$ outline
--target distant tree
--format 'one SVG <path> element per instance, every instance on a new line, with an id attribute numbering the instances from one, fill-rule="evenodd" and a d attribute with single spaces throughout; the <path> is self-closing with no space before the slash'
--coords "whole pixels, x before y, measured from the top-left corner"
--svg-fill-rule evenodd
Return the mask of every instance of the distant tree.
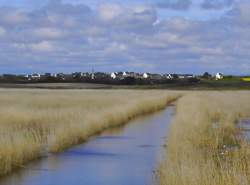
<path id="1" fill-rule="evenodd" d="M 202 76 L 202 78 L 207 79 L 209 79 L 213 76 L 207 72 L 205 72 Z"/>
<path id="2" fill-rule="evenodd" d="M 127 85 L 132 85 L 136 84 L 136 79 L 133 77 L 127 77 L 122 80 L 121 81 L 122 84 Z"/>
<path id="3" fill-rule="evenodd" d="M 200 79 L 196 78 L 189 78 L 188 81 L 190 83 L 196 83 L 200 82 Z"/>
<path id="4" fill-rule="evenodd" d="M 178 79 L 179 78 L 177 74 L 173 74 L 172 77 L 173 75 L 173 79 Z"/>
<path id="5" fill-rule="evenodd" d="M 231 75 L 227 75 L 229 76 L 224 76 L 224 78 L 228 79 L 232 79 L 234 77 Z"/>

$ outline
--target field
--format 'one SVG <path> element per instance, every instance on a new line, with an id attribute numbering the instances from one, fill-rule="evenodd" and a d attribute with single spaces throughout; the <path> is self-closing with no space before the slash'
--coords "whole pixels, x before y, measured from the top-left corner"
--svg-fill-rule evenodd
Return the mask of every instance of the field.
<path id="1" fill-rule="evenodd" d="M 250 93 L 246 91 L 236 92 L 229 92 L 225 91 L 221 92 L 214 92 L 190 92 L 178 100 L 176 116 L 173 122 L 167 142 L 166 157 L 160 168 L 159 175 L 161 185 L 246 185 L 250 185 L 250 147 L 249 143 L 244 136 L 241 129 L 236 125 L 241 119 L 250 119 Z"/>
<path id="2" fill-rule="evenodd" d="M 0 89 L 0 158 L 1 162 L 0 169 L 0 175 L 4 175 L 10 172 L 14 169 L 23 166 L 26 162 L 46 155 L 50 152 L 58 152 L 70 146 L 84 141 L 90 137 L 108 128 L 117 126 L 125 123 L 134 117 L 156 111 L 165 107 L 170 102 L 177 98 L 178 94 L 174 92 L 158 91 L 112 90 L 104 90 L 100 91 L 94 90 L 48 90 Z"/>
<path id="3" fill-rule="evenodd" d="M 182 79 L 170 81 L 165 83 L 145 84 L 124 85 L 120 84 L 121 85 L 109 84 L 86 83 L 65 83 L 67 82 L 59 83 L 0 83 L 0 88 L 29 89 L 54 89 L 68 89 L 66 90 L 75 89 L 132 89 L 156 89 L 160 90 L 164 89 L 173 90 L 201 90 L 205 91 L 210 90 L 250 90 L 250 79 L 246 78 L 243 79 L 234 77 L 235 78 L 226 78 L 217 81 L 212 79 L 200 79 L 200 81 L 194 81 L 186 79 L 182 80 Z"/>
<path id="4" fill-rule="evenodd" d="M 246 78 L 242 78 L 242 80 L 246 82 L 250 82 L 250 77 Z"/>
<path id="5" fill-rule="evenodd" d="M 110 89 L 113 87 L 110 85 L 101 84 L 85 83 L 28 83 L 24 84 L 12 83 L 0 83 L 0 88 L 11 88 L 18 89 L 16 88 L 25 89 L 65 89 L 69 90 L 76 89 Z"/>
<path id="6" fill-rule="evenodd" d="M 71 146 L 85 141 L 90 137 L 97 134 L 106 129 L 124 124 L 135 117 L 165 108 L 171 102 L 177 100 L 177 109 L 166 144 L 166 152 L 165 159 L 160 166 L 159 175 L 161 185 L 240 185 L 248 185 L 250 181 L 250 147 L 237 123 L 241 120 L 250 118 L 250 93 L 246 91 L 177 91 L 151 90 L 55 90 L 21 89 L 0 89 L 0 157 L 1 161 L 0 170 L 0 175 L 4 175 L 24 165 L 31 160 L 45 156 L 52 152 L 59 152 Z"/>

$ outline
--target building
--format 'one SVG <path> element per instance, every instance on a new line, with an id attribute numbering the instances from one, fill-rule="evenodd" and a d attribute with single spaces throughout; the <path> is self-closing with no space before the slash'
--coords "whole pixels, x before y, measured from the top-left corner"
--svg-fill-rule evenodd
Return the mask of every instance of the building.
<path id="1" fill-rule="evenodd" d="M 178 78 L 181 79 L 188 79 L 196 77 L 192 74 L 178 74 Z"/>
<path id="2" fill-rule="evenodd" d="M 41 78 L 41 74 L 37 73 L 33 73 L 32 75 L 31 73 L 31 79 L 39 80 Z"/>
<path id="3" fill-rule="evenodd" d="M 62 80 L 66 80 L 66 75 L 63 73 L 57 73 L 56 76 L 56 78 Z"/>
<path id="4" fill-rule="evenodd" d="M 162 79 L 162 75 L 158 74 L 149 74 L 149 78 L 153 80 L 161 80 Z"/>
<path id="5" fill-rule="evenodd" d="M 149 78 L 149 74 L 147 73 L 143 73 L 143 78 L 145 79 Z"/>
<path id="6" fill-rule="evenodd" d="M 95 78 L 95 73 L 94 68 L 92 68 L 91 79 L 92 80 L 96 79 Z"/>
<path id="7" fill-rule="evenodd" d="M 112 72 L 110 75 L 110 76 L 112 79 L 116 79 L 117 75 L 115 72 Z"/>
<path id="8" fill-rule="evenodd" d="M 164 76 L 165 78 L 171 80 L 169 79 L 173 79 L 173 75 L 169 74 L 165 74 Z"/>
<path id="9" fill-rule="evenodd" d="M 217 73 L 215 76 L 216 81 L 217 80 L 220 80 L 224 78 L 222 77 L 224 77 L 222 73 Z"/>
<path id="10" fill-rule="evenodd" d="M 96 80 L 97 79 L 105 79 L 109 77 L 109 75 L 103 72 L 97 72 L 94 74 Z"/>

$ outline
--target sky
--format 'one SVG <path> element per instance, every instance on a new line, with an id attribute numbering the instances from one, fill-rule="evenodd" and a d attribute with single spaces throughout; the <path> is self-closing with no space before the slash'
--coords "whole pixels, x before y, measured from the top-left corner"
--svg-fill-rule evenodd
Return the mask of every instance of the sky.
<path id="1" fill-rule="evenodd" d="M 119 71 L 153 72 L 158 73 L 188 73 L 201 74 L 207 71 L 211 73 L 221 72 L 225 74 L 250 75 L 250 0 L 35 0 L 0 0 L 0 73 L 64 72 L 69 73 L 77 71 L 91 71 L 91 70 L 108 72 Z"/>

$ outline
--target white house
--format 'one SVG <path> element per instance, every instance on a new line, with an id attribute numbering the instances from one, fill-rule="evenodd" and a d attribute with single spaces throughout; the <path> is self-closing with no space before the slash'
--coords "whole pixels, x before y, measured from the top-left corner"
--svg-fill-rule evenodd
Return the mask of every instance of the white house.
<path id="1" fill-rule="evenodd" d="M 55 73 L 51 73 L 50 76 L 51 77 L 57 78 L 57 74 Z"/>
<path id="2" fill-rule="evenodd" d="M 216 81 L 217 80 L 219 80 L 223 79 L 223 74 L 221 73 L 217 73 L 215 76 Z"/>
<path id="3" fill-rule="evenodd" d="M 181 79 L 185 79 L 185 75 L 178 75 L 178 78 Z"/>
<path id="4" fill-rule="evenodd" d="M 149 78 L 149 74 L 147 73 L 143 73 L 143 78 L 145 79 Z"/>
<path id="5" fill-rule="evenodd" d="M 123 77 L 126 77 L 127 75 L 127 73 L 125 72 L 123 72 Z"/>
<path id="6" fill-rule="evenodd" d="M 41 77 L 42 76 L 38 73 L 33 73 L 31 76 L 32 79 L 40 79 Z"/>
<path id="7" fill-rule="evenodd" d="M 166 79 L 173 79 L 173 76 L 170 74 L 166 74 L 165 78 L 166 76 Z"/>
<path id="8" fill-rule="evenodd" d="M 110 76 L 111 76 L 112 79 L 116 79 L 116 73 L 112 72 Z"/>
<path id="9" fill-rule="evenodd" d="M 27 74 L 24 76 L 27 80 L 31 80 L 31 75 Z"/>

